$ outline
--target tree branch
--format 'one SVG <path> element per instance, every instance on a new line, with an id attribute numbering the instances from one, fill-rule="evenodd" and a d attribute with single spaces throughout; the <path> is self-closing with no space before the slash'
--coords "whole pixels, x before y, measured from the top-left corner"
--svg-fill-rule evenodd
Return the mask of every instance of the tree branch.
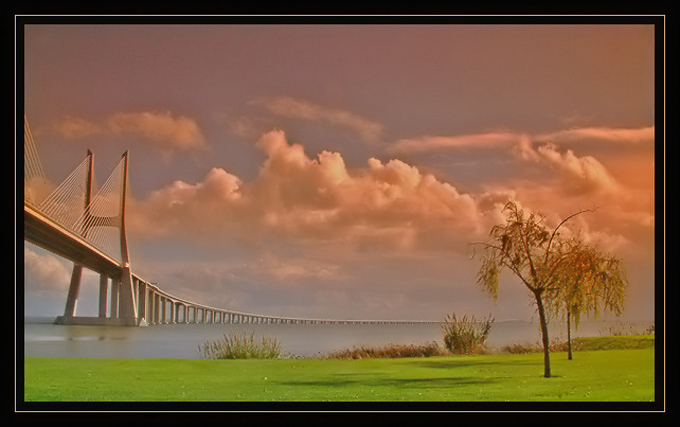
<path id="1" fill-rule="evenodd" d="M 544 263 L 547 262 L 547 258 L 550 252 L 553 240 L 561 226 L 574 217 L 581 214 L 588 212 L 595 212 L 595 209 L 590 209 L 586 210 L 580 210 L 577 212 L 568 216 L 560 222 L 560 223 L 555 229 L 551 235 L 548 245 L 546 249 L 546 253 Z"/>

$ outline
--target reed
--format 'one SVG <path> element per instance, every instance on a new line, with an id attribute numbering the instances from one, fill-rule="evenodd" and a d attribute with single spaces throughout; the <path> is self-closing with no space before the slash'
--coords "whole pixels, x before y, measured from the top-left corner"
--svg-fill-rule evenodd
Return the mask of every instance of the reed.
<path id="1" fill-rule="evenodd" d="M 281 343 L 276 339 L 263 336 L 259 342 L 256 341 L 253 333 L 248 334 L 244 332 L 240 334 L 235 333 L 225 334 L 221 340 L 211 341 L 206 341 L 203 345 L 199 345 L 199 350 L 203 355 L 204 358 L 213 359 L 272 359 L 280 357 L 281 353 Z"/>
<path id="2" fill-rule="evenodd" d="M 488 337 L 491 326 L 494 320 L 490 315 L 479 322 L 473 315 L 469 319 L 466 314 L 462 318 L 458 319 L 455 314 L 446 316 L 445 322 L 442 326 L 444 330 L 444 343 L 446 347 L 451 353 L 460 355 L 465 354 L 480 354 L 484 349 L 485 342 Z"/>

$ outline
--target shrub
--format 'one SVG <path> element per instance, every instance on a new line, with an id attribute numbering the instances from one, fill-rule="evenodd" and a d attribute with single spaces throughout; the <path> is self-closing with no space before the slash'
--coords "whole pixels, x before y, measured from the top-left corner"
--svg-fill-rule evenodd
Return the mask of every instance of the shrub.
<path id="1" fill-rule="evenodd" d="M 255 342 L 254 333 L 248 334 L 244 332 L 241 334 L 232 333 L 229 335 L 224 334 L 223 339 L 216 341 L 206 341 L 202 347 L 199 344 L 199 349 L 205 358 L 216 359 L 238 359 L 261 358 L 278 358 L 281 353 L 281 349 L 280 342 L 274 338 L 262 337 L 259 344 Z"/>
<path id="2" fill-rule="evenodd" d="M 446 348 L 453 354 L 474 354 L 479 353 L 483 350 L 484 344 L 487 338 L 492 324 L 494 320 L 490 315 L 483 320 L 477 321 L 473 315 L 469 318 L 465 314 L 461 319 L 457 319 L 455 313 L 446 317 L 445 322 L 442 326 L 444 330 L 444 343 Z"/>
<path id="3" fill-rule="evenodd" d="M 609 326 L 603 330 L 600 331 L 600 335 L 605 336 L 615 336 L 638 335 L 651 335 L 655 333 L 655 325 L 650 325 L 644 328 L 638 325 L 628 324 L 628 325 L 621 323 L 616 323 Z"/>
<path id="4" fill-rule="evenodd" d="M 331 359 L 352 359 L 375 358 L 390 358 L 413 357 L 425 357 L 440 356 L 445 354 L 442 348 L 435 342 L 431 342 L 420 345 L 407 345 L 395 344 L 382 347 L 360 347 L 332 352 L 324 357 Z"/>
<path id="5" fill-rule="evenodd" d="M 521 343 L 515 343 L 507 345 L 501 348 L 501 353 L 519 354 L 536 353 L 544 351 L 542 345 L 537 342 L 535 343 L 523 342 Z"/>
<path id="6" fill-rule="evenodd" d="M 574 351 L 587 351 L 600 350 L 623 349 L 639 349 L 643 348 L 654 347 L 655 342 L 654 335 L 641 335 L 637 336 L 627 335 L 618 335 L 616 336 L 592 337 L 577 337 L 572 340 L 572 347 Z M 501 349 L 502 353 L 520 354 L 527 353 L 538 353 L 543 351 L 542 345 L 537 342 L 535 343 L 522 343 L 512 344 L 505 346 Z M 550 347 L 550 352 L 562 352 L 567 351 L 567 341 L 556 340 L 551 342 Z"/>
<path id="7" fill-rule="evenodd" d="M 543 345 L 538 342 L 531 343 L 529 342 L 523 342 L 521 343 L 515 343 L 507 345 L 501 348 L 500 352 L 503 353 L 517 354 L 538 353 L 543 352 Z M 551 352 L 567 351 L 567 341 L 559 340 L 551 340 L 549 348 Z M 577 351 L 581 349 L 578 339 L 572 340 L 573 350 Z"/>

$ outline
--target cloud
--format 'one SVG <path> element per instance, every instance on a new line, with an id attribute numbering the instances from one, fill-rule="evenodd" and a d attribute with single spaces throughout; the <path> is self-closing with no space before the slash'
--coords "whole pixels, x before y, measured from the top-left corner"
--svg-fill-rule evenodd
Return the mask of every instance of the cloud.
<path id="1" fill-rule="evenodd" d="M 143 137 L 157 144 L 162 150 L 177 151 L 191 151 L 204 148 L 204 138 L 197 124 L 194 120 L 187 117 L 166 112 L 134 112 L 132 113 L 117 113 L 110 116 L 107 123 L 110 130 L 118 134 L 131 134 Z"/>
<path id="2" fill-rule="evenodd" d="M 273 278 L 280 282 L 285 282 L 291 284 L 296 284 L 303 280 L 326 281 L 336 279 L 338 272 L 338 266 L 330 263 L 321 262 L 310 259 L 281 259 L 272 255 L 268 255 L 261 260 L 257 267 L 260 272 L 271 278 Z"/>
<path id="3" fill-rule="evenodd" d="M 238 207 L 238 201 L 241 197 L 240 189 L 241 181 L 235 176 L 219 168 L 212 168 L 201 183 L 189 184 L 179 180 L 154 192 L 144 201 L 130 200 L 130 222 L 129 227 L 137 232 L 142 236 L 154 236 L 158 237 L 170 234 L 197 233 L 202 236 L 209 235 L 213 232 L 217 235 L 220 229 L 224 229 L 229 223 L 230 217 Z"/>
<path id="4" fill-rule="evenodd" d="M 255 101 L 254 103 L 263 107 L 270 113 L 284 117 L 328 124 L 340 128 L 348 130 L 356 134 L 365 142 L 378 142 L 383 136 L 384 130 L 382 124 L 349 111 L 319 105 L 303 99 L 283 96 L 279 97 L 266 98 Z"/>
<path id="5" fill-rule="evenodd" d="M 577 157 L 571 149 L 561 153 L 557 144 L 551 143 L 544 144 L 535 149 L 530 144 L 525 142 L 514 147 L 516 155 L 523 160 L 547 164 L 559 172 L 563 179 L 565 189 L 571 193 L 603 193 L 612 194 L 620 192 L 620 187 L 616 180 L 598 160 L 591 156 Z"/>
<path id="6" fill-rule="evenodd" d="M 547 134 L 537 135 L 534 139 L 538 141 L 550 141 L 558 143 L 566 143 L 586 141 L 587 142 L 597 141 L 628 144 L 639 144 L 654 143 L 655 129 L 652 125 L 651 127 L 633 128 L 620 128 L 598 127 L 577 128 L 564 130 Z"/>
<path id="7" fill-rule="evenodd" d="M 574 128 L 548 133 L 534 135 L 516 132 L 491 132 L 475 134 L 443 136 L 425 136 L 414 138 L 401 139 L 387 147 L 387 153 L 414 153 L 448 149 L 473 148 L 481 149 L 511 147 L 525 147 L 533 142 L 542 143 L 549 142 L 563 144 L 583 142 L 591 143 L 598 142 L 629 144 L 653 144 L 656 129 L 652 126 L 639 128 L 621 128 L 599 127 Z"/>
<path id="8" fill-rule="evenodd" d="M 400 160 L 382 161 L 370 158 L 365 168 L 348 169 L 340 153 L 323 151 L 314 158 L 307 155 L 301 145 L 289 143 L 283 131 L 271 131 L 262 136 L 257 145 L 267 156 L 254 180 L 246 182 L 220 168 L 213 168 L 201 183 L 177 181 L 156 191 L 147 198 L 131 204 L 129 224 L 139 234 L 160 236 L 178 234 L 193 238 L 215 239 L 224 236 L 249 240 L 274 236 L 299 242 L 332 242 L 337 245 L 368 250 L 408 251 L 419 248 L 442 249 L 458 244 L 461 236 L 476 232 L 480 229 L 478 206 L 471 195 L 459 192 L 455 187 Z"/>
<path id="9" fill-rule="evenodd" d="M 174 114 L 168 111 L 164 112 L 143 111 L 141 112 L 121 112 L 112 114 L 100 123 L 77 117 L 67 116 L 55 123 L 54 128 L 63 137 L 73 139 L 88 137 L 94 135 L 116 136 L 121 135 L 133 135 L 149 141 L 164 154 L 196 151 L 205 148 L 205 139 L 195 120 L 185 116 Z"/>
<path id="10" fill-rule="evenodd" d="M 557 142 L 572 144 L 576 142 L 600 142 L 628 144 L 639 144 L 654 143 L 654 128 L 624 129 L 598 127 L 564 130 L 548 134 L 536 135 L 512 132 L 495 132 L 454 136 L 430 136 L 400 140 L 386 149 L 388 153 L 397 154 L 418 153 L 442 150 L 467 149 L 498 149 L 508 152 L 521 161 L 551 167 L 562 179 L 562 189 L 571 194 L 612 194 L 619 193 L 621 189 L 620 184 L 601 162 L 593 156 L 579 156 L 571 149 L 561 150 Z"/>
<path id="11" fill-rule="evenodd" d="M 73 139 L 81 138 L 103 133 L 104 131 L 103 127 L 98 124 L 82 118 L 71 116 L 65 116 L 54 123 L 55 130 L 62 136 L 66 138 Z"/>
<path id="12" fill-rule="evenodd" d="M 388 153 L 407 153 L 453 148 L 494 148 L 511 146 L 519 143 L 526 138 L 526 135 L 508 132 L 488 132 L 490 133 L 464 135 L 458 136 L 426 136 L 418 138 L 406 139 L 399 140 L 388 148 Z"/>
<path id="13" fill-rule="evenodd" d="M 62 291 L 68 289 L 71 274 L 66 265 L 53 255 L 49 254 L 40 254 L 24 246 L 24 271 L 26 287 L 32 291 Z"/>
<path id="14" fill-rule="evenodd" d="M 397 159 L 385 160 L 370 157 L 364 167 L 348 167 L 340 153 L 327 150 L 311 157 L 302 145 L 288 141 L 284 132 L 276 130 L 263 134 L 255 146 L 265 154 L 257 176 L 246 181 L 220 167 L 214 167 L 198 182 L 176 181 L 155 191 L 145 198 L 131 201 L 128 212 L 128 229 L 137 238 L 169 238 L 227 246 L 235 244 L 254 250 L 265 250 L 277 255 L 257 266 L 263 274 L 250 273 L 247 277 L 257 277 L 281 284 L 309 281 L 328 282 L 347 275 L 349 265 L 356 265 L 357 254 L 365 254 L 365 258 L 409 256 L 465 256 L 470 242 L 483 240 L 491 227 L 504 221 L 503 207 L 508 200 L 517 200 L 527 209 L 548 215 L 554 223 L 582 208 L 598 207 L 597 213 L 583 218 L 586 223 L 572 223 L 609 246 L 629 248 L 639 235 L 645 238 L 653 228 L 653 203 L 650 211 L 646 198 L 619 183 L 598 160 L 589 156 L 578 156 L 571 150 L 563 150 L 554 144 L 535 145 L 523 137 L 506 149 L 520 162 L 537 165 L 541 171 L 540 179 L 517 178 L 485 182 L 478 193 L 468 193 L 413 165 Z M 316 262 L 300 262 L 311 254 Z"/>

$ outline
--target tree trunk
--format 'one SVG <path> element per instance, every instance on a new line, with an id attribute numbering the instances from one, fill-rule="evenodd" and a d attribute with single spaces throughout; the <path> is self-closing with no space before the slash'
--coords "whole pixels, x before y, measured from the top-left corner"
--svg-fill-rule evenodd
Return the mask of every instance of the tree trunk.
<path id="1" fill-rule="evenodd" d="M 551 377 L 550 355 L 549 351 L 549 347 L 548 324 L 542 300 L 540 292 L 536 292 L 535 296 L 539 314 L 540 325 L 541 329 L 543 346 L 544 352 L 544 377 L 547 378 Z"/>
<path id="2" fill-rule="evenodd" d="M 571 314 L 569 310 L 567 312 L 567 335 L 568 341 L 567 339 L 568 353 L 568 360 L 572 360 L 572 352 L 571 331 Z"/>

